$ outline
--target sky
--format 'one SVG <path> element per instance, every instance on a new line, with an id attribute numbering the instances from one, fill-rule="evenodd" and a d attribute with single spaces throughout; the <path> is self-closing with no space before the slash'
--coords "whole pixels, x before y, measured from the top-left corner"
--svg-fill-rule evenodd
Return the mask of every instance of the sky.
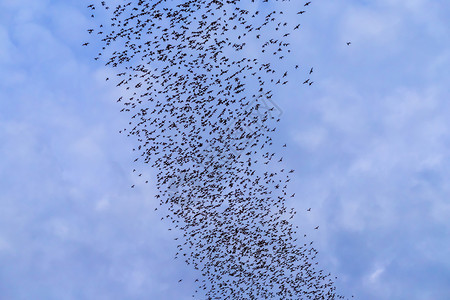
<path id="1" fill-rule="evenodd" d="M 450 3 L 446 0 L 351 0 L 347 1 L 313 1 L 301 20 L 301 29 L 291 43 L 295 58 L 301 69 L 284 89 L 279 89 L 273 98 L 282 114 L 275 140 L 286 142 L 289 147 L 281 149 L 286 167 L 295 169 L 289 190 L 297 194 L 287 203 L 299 212 L 293 222 L 300 226 L 299 234 L 308 234 L 315 242 L 321 267 L 335 275 L 338 292 L 360 299 L 450 299 L 450 83 Z M 0 0 L 0 299 L 191 299 L 196 274 L 192 268 L 173 258 L 177 250 L 174 238 L 178 236 L 154 209 L 159 204 L 155 198 L 154 171 L 149 168 L 143 176 L 151 182 L 145 185 L 133 172 L 134 141 L 118 133 L 129 123 L 116 100 L 123 92 L 104 80 L 115 72 L 94 59 L 96 49 L 80 46 L 91 38 L 86 31 L 92 24 L 86 1 L 63 0 Z M 311 66 L 313 85 L 302 85 Z"/>

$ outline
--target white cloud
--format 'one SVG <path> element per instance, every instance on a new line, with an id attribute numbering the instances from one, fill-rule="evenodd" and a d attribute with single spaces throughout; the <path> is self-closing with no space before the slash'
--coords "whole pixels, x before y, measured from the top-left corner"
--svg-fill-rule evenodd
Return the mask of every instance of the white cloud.
<path id="1" fill-rule="evenodd" d="M 379 278 L 382 274 L 384 272 L 384 268 L 378 268 L 371 274 L 370 274 L 369 278 L 370 282 L 377 282 Z"/>

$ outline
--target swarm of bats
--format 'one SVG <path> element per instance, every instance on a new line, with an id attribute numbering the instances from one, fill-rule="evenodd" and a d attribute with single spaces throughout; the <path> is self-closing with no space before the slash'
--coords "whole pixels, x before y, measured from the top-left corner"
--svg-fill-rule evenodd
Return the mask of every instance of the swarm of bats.
<path id="1" fill-rule="evenodd" d="M 136 168 L 154 167 L 157 171 L 158 198 L 161 206 L 169 212 L 166 216 L 183 233 L 176 256 L 200 271 L 203 276 L 198 282 L 203 295 L 210 299 L 331 299 L 344 298 L 336 294 L 332 276 L 319 269 L 315 259 L 318 252 L 311 243 L 298 241 L 295 227 L 290 220 L 296 212 L 286 208 L 287 187 L 292 170 L 284 170 L 281 159 L 275 153 L 272 139 L 281 111 L 273 99 L 274 91 L 288 83 L 288 73 L 300 67 L 285 67 L 286 56 L 291 55 L 289 39 L 291 34 L 300 27 L 299 22 L 290 25 L 286 20 L 287 9 L 283 9 L 283 1 L 215 0 L 166 1 L 162 0 L 137 0 L 111 5 L 105 2 L 88 5 L 91 17 L 100 17 L 109 21 L 87 31 L 96 37 L 92 43 L 101 49 L 95 59 L 102 60 L 117 71 L 116 85 L 122 89 L 123 94 L 117 101 L 123 103 L 123 112 L 130 115 L 129 126 L 121 131 L 137 139 Z M 293 12 L 299 21 L 305 11 Z"/>

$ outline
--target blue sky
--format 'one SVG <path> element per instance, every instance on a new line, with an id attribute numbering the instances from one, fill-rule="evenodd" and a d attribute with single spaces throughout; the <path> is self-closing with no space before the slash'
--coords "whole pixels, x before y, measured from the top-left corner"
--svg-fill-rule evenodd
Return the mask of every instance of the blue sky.
<path id="1" fill-rule="evenodd" d="M 372 1 L 314 1 L 301 19 L 301 29 L 292 41 L 295 59 L 301 66 L 286 88 L 278 90 L 274 98 L 283 112 L 276 139 L 288 143 L 283 150 L 285 167 L 296 169 L 289 189 L 297 195 L 288 203 L 299 211 L 294 221 L 300 226 L 299 234 L 306 233 L 314 240 L 321 265 L 338 277 L 337 284 L 342 293 L 361 299 L 450 299 L 450 103 L 450 2 L 436 0 L 376 0 Z M 157 205 L 154 186 L 133 175 L 133 141 L 118 133 L 128 122 L 115 101 L 123 92 L 104 80 L 115 73 L 94 60 L 95 49 L 80 45 L 90 37 L 86 31 L 91 25 L 86 2 L 53 0 L 0 0 L 0 205 L 0 299 L 190 299 L 195 286 L 193 280 L 196 275 L 191 268 L 174 259 L 176 235 L 154 210 Z M 310 67 L 314 67 L 311 86 L 302 85 Z M 143 176 L 151 182 L 156 174 L 149 168 Z"/>

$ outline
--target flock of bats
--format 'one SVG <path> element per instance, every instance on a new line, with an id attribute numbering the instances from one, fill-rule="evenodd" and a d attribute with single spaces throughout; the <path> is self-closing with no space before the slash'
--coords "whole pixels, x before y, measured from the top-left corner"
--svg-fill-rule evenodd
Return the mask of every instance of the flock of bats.
<path id="1" fill-rule="evenodd" d="M 296 212 L 286 206 L 287 188 L 292 170 L 283 169 L 282 158 L 276 155 L 272 138 L 281 112 L 273 98 L 276 89 L 288 83 L 289 74 L 300 67 L 285 67 L 286 57 L 291 56 L 290 42 L 291 34 L 300 28 L 300 22 L 289 24 L 283 1 L 270 0 L 185 0 L 181 1 L 133 0 L 108 5 L 105 1 L 88 6 L 90 16 L 109 20 L 87 31 L 96 37 L 90 44 L 96 44 L 100 50 L 95 60 L 99 59 L 116 70 L 116 83 L 124 93 L 117 101 L 123 103 L 123 112 L 130 114 L 130 123 L 121 132 L 137 138 L 135 174 L 142 175 L 138 170 L 150 166 L 158 172 L 156 184 L 160 206 L 168 212 L 163 214 L 184 236 L 175 239 L 179 242 L 176 258 L 182 259 L 201 272 L 195 297 L 202 295 L 209 299 L 344 299 L 337 292 L 332 275 L 320 269 L 316 260 L 317 251 L 310 242 L 301 242 L 291 219 Z M 293 12 L 299 21 L 304 10 Z M 312 2 L 307 2 L 301 6 L 306 9 Z M 310 78 L 303 83 L 312 85 Z"/>

